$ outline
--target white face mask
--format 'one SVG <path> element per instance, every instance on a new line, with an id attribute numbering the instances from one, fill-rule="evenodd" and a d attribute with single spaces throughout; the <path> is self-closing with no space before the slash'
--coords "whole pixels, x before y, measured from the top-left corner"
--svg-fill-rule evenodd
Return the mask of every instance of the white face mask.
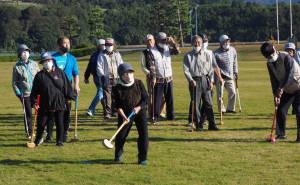
<path id="1" fill-rule="evenodd" d="M 201 49 L 201 47 L 197 46 L 198 47 L 193 46 L 193 50 L 198 53 Z"/>
<path id="2" fill-rule="evenodd" d="M 29 51 L 23 51 L 21 55 L 21 59 L 24 61 L 27 61 L 29 58 L 29 54 L 30 56 Z"/>
<path id="3" fill-rule="evenodd" d="M 108 52 L 112 52 L 114 48 L 113 46 L 105 46 L 105 48 Z"/>
<path id="4" fill-rule="evenodd" d="M 52 69 L 53 65 L 53 61 L 49 62 L 51 61 L 47 62 L 43 62 L 45 63 L 43 65 L 44 69 L 48 70 Z"/>
<path id="5" fill-rule="evenodd" d="M 277 61 L 277 60 L 279 56 L 277 53 L 273 53 L 275 54 L 271 55 L 271 58 L 267 61 L 269 62 L 273 62 Z"/>
<path id="6" fill-rule="evenodd" d="M 230 47 L 230 43 L 224 43 L 222 46 L 223 49 L 228 50 Z"/>
<path id="7" fill-rule="evenodd" d="M 159 43 L 158 42 L 158 46 L 163 49 L 164 49 L 164 51 L 170 50 L 169 49 L 169 48 L 167 44 Z"/>
<path id="8" fill-rule="evenodd" d="M 203 43 L 203 49 L 206 50 L 207 50 L 208 46 L 208 42 L 204 42 L 206 43 Z"/>

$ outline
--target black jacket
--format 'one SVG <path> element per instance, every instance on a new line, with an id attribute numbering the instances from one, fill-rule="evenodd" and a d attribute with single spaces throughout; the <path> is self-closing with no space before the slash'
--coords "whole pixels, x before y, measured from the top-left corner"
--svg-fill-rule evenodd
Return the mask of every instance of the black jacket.
<path id="1" fill-rule="evenodd" d="M 38 95 L 40 95 L 40 101 L 39 108 L 40 106 L 40 111 L 44 112 L 60 110 L 65 110 L 66 108 L 66 100 L 69 99 L 75 99 L 71 84 L 62 70 L 58 68 L 54 68 L 54 70 L 50 72 L 45 71 L 47 70 L 42 70 L 36 74 L 35 78 L 34 78 L 32 90 L 30 97 L 32 102 L 36 101 Z"/>
<path id="2" fill-rule="evenodd" d="M 133 108 L 140 105 L 142 110 L 145 110 L 147 102 L 147 93 L 143 84 L 141 80 L 138 80 L 136 78 L 134 84 L 129 87 L 122 86 L 121 84 L 117 84 L 117 85 L 113 87 L 113 97 L 115 100 L 115 108 L 117 109 L 122 108 L 125 114 L 127 115 L 132 112 Z"/>
<path id="3" fill-rule="evenodd" d="M 100 86 L 100 82 L 101 83 L 98 76 L 97 75 L 96 68 L 97 70 L 97 65 L 98 57 L 102 52 L 99 50 L 98 50 L 92 54 L 89 60 L 89 62 L 85 71 L 84 76 L 85 79 L 89 79 L 90 74 L 94 75 L 93 76 L 94 83 L 98 86 Z"/>

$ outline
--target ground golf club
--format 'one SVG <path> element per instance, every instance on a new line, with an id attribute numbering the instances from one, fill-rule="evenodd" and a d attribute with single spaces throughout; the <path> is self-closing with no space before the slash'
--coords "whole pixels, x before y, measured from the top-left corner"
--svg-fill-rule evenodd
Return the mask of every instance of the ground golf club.
<path id="1" fill-rule="evenodd" d="M 27 147 L 30 148 L 35 148 L 36 144 L 35 146 L 34 139 L 34 134 L 37 121 L 38 111 L 39 106 L 40 102 L 40 95 L 38 95 L 37 98 L 37 106 L 35 108 L 34 123 L 32 127 L 32 130 L 31 141 L 27 143 Z"/>
<path id="2" fill-rule="evenodd" d="M 128 119 L 129 121 L 124 121 L 122 124 L 111 138 L 112 139 L 104 139 L 102 143 L 106 148 L 110 149 L 114 148 L 114 144 L 113 146 L 112 142 L 120 131 L 121 131 L 124 126 L 129 123 L 129 122 L 132 116 L 136 115 L 135 114 L 133 111 L 128 117 Z"/>

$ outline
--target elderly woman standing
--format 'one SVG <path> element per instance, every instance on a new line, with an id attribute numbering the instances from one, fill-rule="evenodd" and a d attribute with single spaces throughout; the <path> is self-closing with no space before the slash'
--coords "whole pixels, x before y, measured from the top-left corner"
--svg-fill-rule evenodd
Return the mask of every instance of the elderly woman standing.
<path id="1" fill-rule="evenodd" d="M 24 122 L 25 130 L 26 134 L 29 139 L 31 138 L 32 126 L 31 119 L 32 121 L 32 108 L 30 99 L 30 95 L 32 87 L 33 80 L 35 76 L 39 70 L 38 64 L 35 62 L 29 59 L 31 50 L 24 44 L 20 44 L 17 50 L 17 53 L 19 58 L 17 62 L 13 68 L 12 81 L 12 86 L 15 94 L 20 100 L 23 106 L 24 112 Z"/>
<path id="2" fill-rule="evenodd" d="M 40 102 L 38 116 L 37 132 L 35 142 L 36 146 L 42 143 L 43 141 L 42 137 L 45 126 L 48 119 L 52 119 L 55 120 L 56 126 L 56 146 L 63 146 L 63 137 L 64 127 L 63 122 L 64 116 L 64 112 L 66 109 L 66 103 L 68 99 L 75 99 L 70 82 L 63 71 L 57 67 L 54 66 L 54 59 L 50 53 L 46 52 L 41 55 L 41 59 L 40 64 L 42 64 L 43 68 L 36 76 L 34 80 L 33 85 L 31 97 L 33 103 L 39 94 L 40 96 Z"/>

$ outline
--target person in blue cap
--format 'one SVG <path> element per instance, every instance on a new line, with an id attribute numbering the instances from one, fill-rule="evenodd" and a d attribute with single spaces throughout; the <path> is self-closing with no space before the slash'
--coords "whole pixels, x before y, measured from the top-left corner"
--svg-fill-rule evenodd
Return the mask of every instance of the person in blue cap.
<path id="1" fill-rule="evenodd" d="M 20 100 L 23 105 L 24 113 L 24 121 L 25 131 L 28 138 L 29 139 L 31 139 L 32 129 L 32 107 L 30 99 L 30 95 L 32 87 L 33 80 L 35 76 L 39 70 L 39 68 L 38 64 L 29 58 L 30 57 L 30 53 L 31 51 L 28 46 L 24 44 L 20 44 L 17 50 L 18 58 L 19 58 L 17 62 L 13 68 L 12 81 L 12 86 L 15 94 Z"/>
<path id="2" fill-rule="evenodd" d="M 50 53 L 46 52 L 42 53 L 40 62 L 43 66 L 43 70 L 37 73 L 34 79 L 33 84 L 32 91 L 30 96 L 32 103 L 36 100 L 38 95 L 40 95 L 40 101 L 38 115 L 37 120 L 38 120 L 36 137 L 34 142 L 37 146 L 43 142 L 42 136 L 45 127 L 48 120 L 54 120 L 56 124 L 56 146 L 63 146 L 63 140 L 64 126 L 63 124 L 64 112 L 66 109 L 66 101 L 71 99 L 75 99 L 70 82 L 64 72 L 60 69 L 54 65 L 54 59 Z"/>
<path id="3" fill-rule="evenodd" d="M 126 63 L 124 63 L 119 65 L 117 71 L 120 78 L 117 83 L 117 85 L 113 87 L 113 98 L 115 98 L 115 107 L 118 114 L 118 126 L 119 128 L 124 121 L 130 121 L 123 128 L 116 137 L 115 146 L 116 146 L 115 153 L 115 162 L 121 162 L 121 158 L 123 151 L 124 144 L 132 126 L 133 121 L 135 122 L 137 129 L 139 137 L 138 138 L 138 164 L 147 165 L 148 138 L 148 133 L 146 113 L 147 97 L 148 99 L 147 92 L 142 82 L 142 81 L 134 78 L 134 71 L 131 65 Z M 128 117 L 133 111 L 136 114 L 129 120 Z"/>

